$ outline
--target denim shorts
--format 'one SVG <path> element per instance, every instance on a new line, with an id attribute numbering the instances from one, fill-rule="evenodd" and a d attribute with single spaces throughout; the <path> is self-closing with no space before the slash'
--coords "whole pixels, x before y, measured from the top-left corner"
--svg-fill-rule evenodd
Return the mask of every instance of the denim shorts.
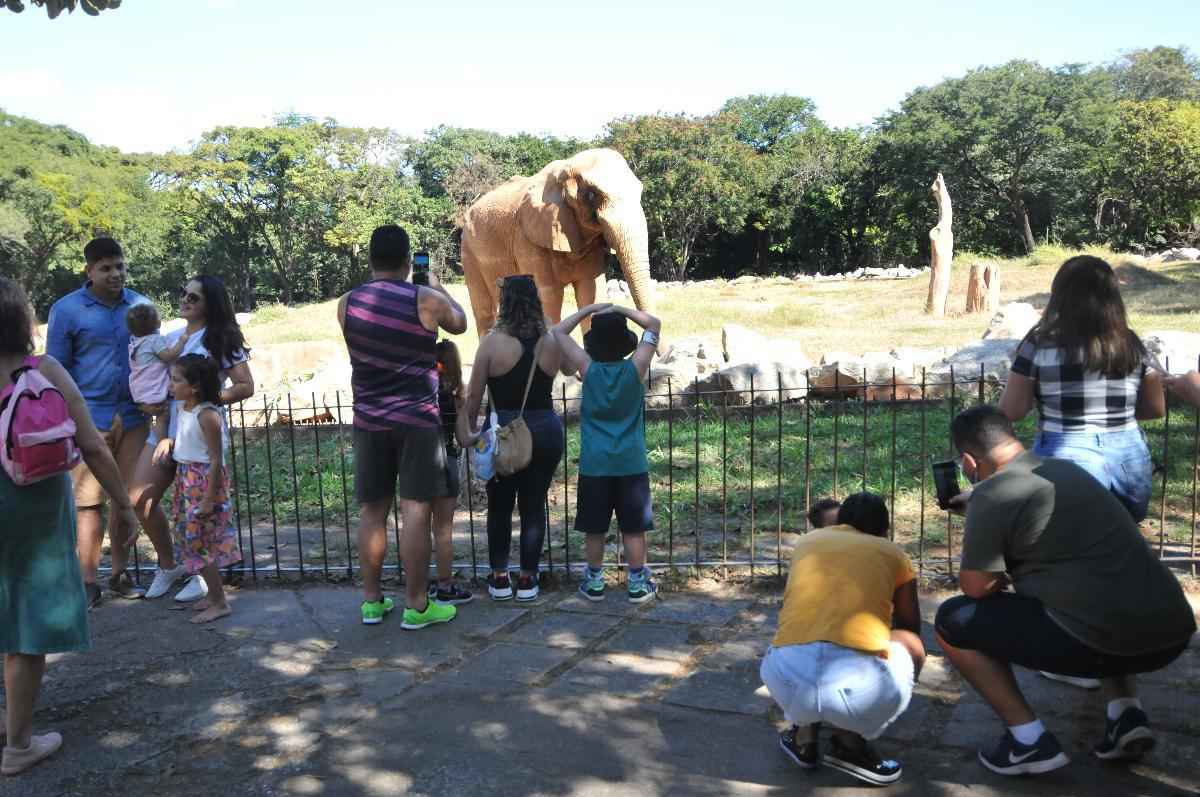
<path id="1" fill-rule="evenodd" d="M 1038 432 L 1033 450 L 1039 455 L 1072 461 L 1088 472 L 1117 497 L 1137 522 L 1144 520 L 1147 515 L 1151 495 L 1153 466 L 1148 447 L 1141 430 L 1137 428 L 1106 432 Z"/>
<path id="2" fill-rule="evenodd" d="M 819 722 L 872 739 L 878 738 L 907 708 L 913 691 L 914 663 L 908 651 L 896 642 L 889 643 L 888 658 L 822 641 L 803 644 L 769 648 L 760 668 L 761 678 L 788 721 L 801 726 Z"/>

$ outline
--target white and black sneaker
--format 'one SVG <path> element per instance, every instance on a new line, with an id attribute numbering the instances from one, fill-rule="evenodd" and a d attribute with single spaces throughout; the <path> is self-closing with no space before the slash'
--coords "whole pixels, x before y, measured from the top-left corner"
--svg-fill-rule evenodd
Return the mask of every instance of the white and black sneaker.
<path id="1" fill-rule="evenodd" d="M 1104 740 L 1093 748 L 1093 755 L 1104 760 L 1125 759 L 1135 759 L 1152 750 L 1156 744 L 1156 740 L 1149 728 L 1147 715 L 1141 708 L 1129 707 L 1124 710 L 1116 720 L 1106 719 Z"/>
<path id="2" fill-rule="evenodd" d="M 993 750 L 989 754 L 981 750 L 978 755 L 981 763 L 993 772 L 1004 775 L 1043 774 L 1060 768 L 1069 764 L 1069 760 L 1055 736 L 1046 730 L 1033 745 L 1025 745 L 1016 740 L 1010 731 L 1006 730 L 1004 735 Z"/>
<path id="3" fill-rule="evenodd" d="M 487 576 L 487 582 L 489 595 L 493 601 L 505 601 L 513 599 L 513 590 L 508 572 L 503 573 L 492 573 Z"/>
<path id="4" fill-rule="evenodd" d="M 830 750 L 821 757 L 825 765 L 842 771 L 872 785 L 884 785 L 896 782 L 901 776 L 902 770 L 901 764 L 894 760 L 880 757 L 869 743 L 863 740 L 856 744 L 847 744 L 841 735 L 834 735 L 831 739 Z"/>
<path id="5" fill-rule="evenodd" d="M 820 759 L 818 738 L 815 729 L 809 742 L 798 742 L 797 738 L 800 728 L 792 724 L 788 729 L 779 734 L 779 745 L 783 752 L 799 767 L 808 770 L 812 770 L 816 768 Z"/>

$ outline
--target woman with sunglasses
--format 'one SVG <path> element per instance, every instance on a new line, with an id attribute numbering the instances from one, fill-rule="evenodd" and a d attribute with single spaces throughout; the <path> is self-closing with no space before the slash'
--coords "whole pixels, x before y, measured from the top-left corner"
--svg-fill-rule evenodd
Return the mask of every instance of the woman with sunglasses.
<path id="1" fill-rule="evenodd" d="M 254 395 L 254 380 L 248 363 L 249 352 L 224 284 L 218 277 L 199 275 L 189 280 L 181 291 L 179 313 L 186 323 L 184 328 L 168 335 L 168 339 L 186 334 L 188 338 L 180 355 L 197 354 L 219 361 L 221 385 L 220 398 L 223 406 L 240 402 Z M 175 470 L 169 451 L 174 433 L 178 409 L 171 401 L 168 433 L 160 442 L 158 434 L 152 433 L 138 461 L 131 487 L 138 519 L 150 538 L 158 556 L 158 570 L 145 597 L 152 598 L 162 597 L 186 572 L 184 566 L 176 561 L 167 518 L 160 504 L 164 492 L 173 481 Z M 181 602 L 201 600 L 208 592 L 202 578 L 193 577 L 174 599 Z"/>
<path id="2" fill-rule="evenodd" d="M 548 330 L 541 301 L 532 275 L 516 275 L 502 279 L 498 316 L 492 331 L 482 339 L 473 364 L 465 405 L 465 413 L 471 438 L 476 436 L 474 425 L 482 403 L 485 383 L 501 426 L 522 415 L 532 436 L 532 460 L 526 468 L 508 476 L 495 476 L 487 482 L 488 510 L 487 526 L 491 572 L 487 580 L 490 598 L 499 601 L 514 598 L 509 571 L 513 503 L 517 504 L 520 516 L 520 571 L 517 581 L 516 600 L 534 601 L 539 595 L 538 569 L 546 531 L 545 504 L 548 490 L 562 455 L 564 435 L 562 423 L 553 408 L 551 396 L 554 376 L 561 368 L 562 349 Z"/>

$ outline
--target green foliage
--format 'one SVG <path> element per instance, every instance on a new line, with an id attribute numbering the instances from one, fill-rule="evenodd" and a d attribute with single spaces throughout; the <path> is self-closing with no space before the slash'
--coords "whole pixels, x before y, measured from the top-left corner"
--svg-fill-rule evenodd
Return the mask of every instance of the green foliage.
<path id="1" fill-rule="evenodd" d="M 91 16 L 97 16 L 102 10 L 114 10 L 120 7 L 122 0 L 29 0 L 33 5 L 46 10 L 50 19 L 54 19 L 60 15 L 63 10 L 73 13 L 77 5 L 87 14 Z M 23 0 L 4 0 L 3 7 L 15 13 L 21 13 L 25 8 Z"/>
<path id="2" fill-rule="evenodd" d="M 1158 99 L 1200 101 L 1200 61 L 1190 54 L 1186 48 L 1159 47 L 1135 50 L 1124 54 L 1118 61 L 1109 67 L 1117 94 L 1120 98 L 1140 101 Z"/>

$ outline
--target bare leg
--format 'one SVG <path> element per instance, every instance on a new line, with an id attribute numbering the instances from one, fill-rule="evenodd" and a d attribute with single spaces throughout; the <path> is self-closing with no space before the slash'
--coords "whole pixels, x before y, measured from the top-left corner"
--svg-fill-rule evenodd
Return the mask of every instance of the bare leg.
<path id="1" fill-rule="evenodd" d="M 96 584 L 101 554 L 104 530 L 103 520 L 100 506 L 77 508 L 77 554 L 80 562 L 81 574 L 84 583 Z"/>
<path id="2" fill-rule="evenodd" d="M 123 432 L 114 455 L 122 480 L 126 486 L 132 504 L 134 500 L 133 481 L 142 452 L 146 448 L 145 444 L 150 426 L 144 425 Z M 110 542 L 110 556 L 112 575 L 117 576 L 124 572 L 128 564 L 129 552 L 129 538 L 133 529 L 125 528 L 120 519 L 120 514 L 110 507 L 108 521 L 108 530 Z"/>
<path id="3" fill-rule="evenodd" d="M 175 567 L 174 553 L 168 520 L 161 506 L 161 498 L 174 479 L 173 467 L 155 465 L 152 460 L 153 448 L 148 445 L 143 445 L 136 464 L 133 477 L 129 483 L 129 494 L 139 521 L 154 547 L 160 569 L 170 570 Z"/>
<path id="4" fill-rule="evenodd" d="M 1106 701 L 1124 698 L 1137 698 L 1136 676 L 1128 675 L 1102 679 L 1102 688 Z"/>
<path id="5" fill-rule="evenodd" d="M 446 588 L 451 584 L 453 572 L 453 522 L 457 501 L 455 496 L 434 499 L 432 503 L 432 521 L 438 584 Z"/>
<path id="6" fill-rule="evenodd" d="M 587 534 L 585 537 L 585 555 L 588 566 L 594 569 L 601 569 L 603 562 L 603 557 L 607 535 L 603 534 Z"/>
<path id="7" fill-rule="evenodd" d="M 431 517 L 431 503 L 401 498 L 400 507 L 403 523 L 401 538 L 401 555 L 405 565 L 407 606 L 414 609 L 424 610 L 428 601 L 427 587 L 431 548 L 429 529 Z"/>
<path id="8" fill-rule="evenodd" d="M 198 624 L 210 622 L 231 615 L 231 609 L 228 605 L 217 563 L 211 562 L 200 573 L 208 588 L 207 603 L 209 607 L 192 618 L 190 622 Z"/>
<path id="9" fill-rule="evenodd" d="M 4 676 L 7 704 L 7 716 L 6 720 L 7 738 L 6 744 L 11 747 L 22 748 L 28 747 L 31 741 L 33 708 L 40 690 L 45 667 L 45 656 L 10 653 L 5 655 L 4 666 Z"/>
<path id="10" fill-rule="evenodd" d="M 950 645 L 938 633 L 937 638 L 947 657 L 955 667 L 1001 718 L 1005 725 L 1011 727 L 1026 724 L 1037 718 L 1020 690 L 1010 665 L 973 650 L 958 649 Z"/>
<path id="11" fill-rule="evenodd" d="M 388 516 L 393 501 L 389 498 L 377 501 L 364 503 L 360 506 L 360 519 L 358 531 L 358 550 L 360 562 L 360 571 L 363 581 L 364 601 L 376 602 L 382 599 L 381 580 L 383 561 L 387 551 L 387 539 L 386 528 Z"/>
<path id="12" fill-rule="evenodd" d="M 645 566 L 646 556 L 646 536 L 644 532 L 622 532 L 623 547 L 626 560 L 630 569 L 637 570 Z"/>

